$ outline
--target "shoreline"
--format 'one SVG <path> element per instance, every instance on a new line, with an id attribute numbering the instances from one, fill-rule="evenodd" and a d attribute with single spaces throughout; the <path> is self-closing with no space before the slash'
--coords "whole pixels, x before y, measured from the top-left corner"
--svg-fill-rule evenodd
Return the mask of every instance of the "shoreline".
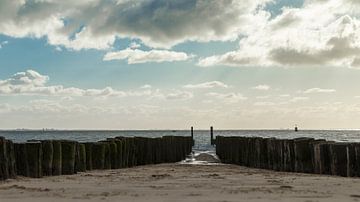
<path id="1" fill-rule="evenodd" d="M 13 202 L 22 201 L 35 202 L 50 201 L 54 202 L 69 201 L 145 201 L 150 202 L 163 201 L 282 201 L 356 201 L 360 199 L 359 189 L 360 185 L 360 178 L 347 178 L 335 176 L 295 173 L 278 172 L 267 170 L 256 169 L 227 164 L 205 165 L 172 163 L 168 164 L 149 165 L 115 170 L 96 170 L 74 175 L 54 176 L 37 179 L 22 177 L 0 182 L 0 202 Z"/>

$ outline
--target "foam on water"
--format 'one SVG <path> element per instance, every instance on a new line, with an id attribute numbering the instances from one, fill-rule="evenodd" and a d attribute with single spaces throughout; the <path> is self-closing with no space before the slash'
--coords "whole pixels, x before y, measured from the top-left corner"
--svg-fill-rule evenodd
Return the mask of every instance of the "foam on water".
<path id="1" fill-rule="evenodd" d="M 199 165 L 219 165 L 221 162 L 219 158 L 217 156 L 214 151 L 194 151 L 184 160 L 180 162 L 180 164 L 184 164 Z"/>

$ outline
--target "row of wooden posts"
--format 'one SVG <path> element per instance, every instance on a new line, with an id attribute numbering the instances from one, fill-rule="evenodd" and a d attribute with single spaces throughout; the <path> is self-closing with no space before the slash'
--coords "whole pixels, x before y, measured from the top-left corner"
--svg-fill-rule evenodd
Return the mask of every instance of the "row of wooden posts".
<path id="1" fill-rule="evenodd" d="M 310 138 L 284 139 L 253 137 L 229 137 L 217 136 L 215 140 L 217 154 L 223 163 L 234 164 L 256 168 L 269 169 L 279 171 L 307 173 L 335 175 L 349 177 L 360 177 L 360 143 L 342 143 L 316 139 Z"/>
<path id="2" fill-rule="evenodd" d="M 149 164 L 168 163 L 182 161 L 192 151 L 193 141 L 192 137 L 178 136 L 166 136 L 157 138 L 133 137 L 123 137 L 109 138 L 104 141 L 80 143 L 75 141 L 61 140 L 32 140 L 25 143 L 15 143 L 0 136 L 0 180 L 4 180 L 10 178 L 14 178 L 18 175 L 29 177 L 38 178 L 43 176 L 62 175 L 69 175 L 95 169 L 116 169 Z"/>

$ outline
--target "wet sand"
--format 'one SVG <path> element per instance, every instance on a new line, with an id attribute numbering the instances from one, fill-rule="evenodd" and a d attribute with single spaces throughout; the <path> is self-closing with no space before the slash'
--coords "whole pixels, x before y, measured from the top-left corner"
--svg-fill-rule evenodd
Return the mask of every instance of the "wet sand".
<path id="1" fill-rule="evenodd" d="M 184 201 L 219 201 L 223 202 L 238 201 L 301 201 L 307 202 L 318 201 L 360 201 L 360 178 L 350 178 L 278 172 L 247 168 L 234 165 L 200 165 L 178 164 L 160 164 L 115 170 L 95 171 L 68 176 L 47 177 L 39 179 L 33 179 L 21 177 L 17 179 L 0 182 L 0 202 L 7 202 L 23 201 L 32 202 L 89 201 L 140 201 L 152 202 L 167 201 L 171 202 Z"/>

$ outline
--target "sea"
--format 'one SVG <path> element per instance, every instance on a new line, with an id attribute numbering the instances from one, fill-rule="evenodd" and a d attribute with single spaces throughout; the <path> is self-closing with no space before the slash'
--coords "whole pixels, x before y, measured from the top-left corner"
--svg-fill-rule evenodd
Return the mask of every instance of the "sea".
<path id="1" fill-rule="evenodd" d="M 33 140 L 60 139 L 73 140 L 81 142 L 97 141 L 119 136 L 134 137 L 136 136 L 141 137 L 158 137 L 170 135 L 179 136 L 190 136 L 190 130 L 100 130 L 96 131 L 78 130 L 42 130 L 38 131 L 34 130 L 11 130 L 7 131 L 0 131 L 0 135 L 15 142 L 25 142 L 28 140 Z M 273 137 L 281 139 L 289 139 L 301 137 L 309 137 L 317 139 L 323 139 L 341 142 L 360 142 L 360 130 L 300 130 L 296 132 L 292 130 L 214 130 L 214 136 L 240 136 Z M 210 130 L 194 130 L 194 136 L 195 144 L 192 151 L 214 151 L 214 147 L 210 143 Z"/>

